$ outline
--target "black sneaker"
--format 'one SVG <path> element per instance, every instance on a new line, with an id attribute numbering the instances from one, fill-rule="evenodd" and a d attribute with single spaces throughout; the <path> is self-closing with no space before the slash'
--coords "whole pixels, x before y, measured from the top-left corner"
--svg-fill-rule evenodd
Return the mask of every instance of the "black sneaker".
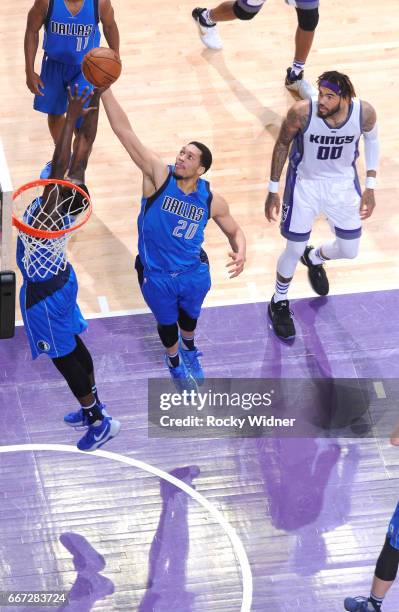
<path id="1" fill-rule="evenodd" d="M 313 289 L 318 295 L 323 296 L 327 295 L 329 292 L 329 282 L 324 268 L 322 264 L 313 264 L 310 260 L 309 256 L 309 252 L 315 247 L 308 245 L 305 250 L 301 258 L 301 262 L 308 267 L 308 277 L 311 285 Z"/>
<path id="2" fill-rule="evenodd" d="M 308 81 L 304 79 L 303 72 L 302 70 L 299 75 L 295 75 L 291 76 L 291 67 L 288 67 L 286 73 L 285 84 L 286 88 L 292 92 L 297 96 L 302 99 L 309 99 L 313 96 L 317 95 L 317 91 Z"/>
<path id="3" fill-rule="evenodd" d="M 295 337 L 296 332 L 295 327 L 290 309 L 288 300 L 279 301 L 275 304 L 273 296 L 268 307 L 268 313 L 271 320 L 273 329 L 277 336 L 283 339 L 287 340 Z"/>

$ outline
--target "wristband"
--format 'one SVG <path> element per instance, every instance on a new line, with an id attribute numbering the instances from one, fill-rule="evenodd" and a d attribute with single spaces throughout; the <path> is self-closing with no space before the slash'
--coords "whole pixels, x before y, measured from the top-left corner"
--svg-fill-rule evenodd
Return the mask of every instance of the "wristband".
<path id="1" fill-rule="evenodd" d="M 268 191 L 271 193 L 278 193 L 279 187 L 279 182 L 270 180 L 269 182 Z"/>
<path id="2" fill-rule="evenodd" d="M 365 188 L 368 189 L 375 189 L 376 185 L 376 177 L 368 176 L 366 178 L 365 184 Z"/>

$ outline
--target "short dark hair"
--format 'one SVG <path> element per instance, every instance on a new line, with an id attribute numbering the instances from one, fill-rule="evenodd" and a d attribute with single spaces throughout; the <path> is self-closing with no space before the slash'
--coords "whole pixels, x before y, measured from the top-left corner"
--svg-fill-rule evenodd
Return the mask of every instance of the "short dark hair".
<path id="1" fill-rule="evenodd" d="M 324 85 L 320 82 L 327 81 L 337 86 L 339 90 L 340 96 L 351 99 L 356 96 L 355 90 L 350 78 L 346 75 L 337 71 L 327 71 L 318 77 L 317 83 L 319 87 Z"/>
<path id="2" fill-rule="evenodd" d="M 197 147 L 201 152 L 201 156 L 200 161 L 201 165 L 205 168 L 205 172 L 208 171 L 212 164 L 212 154 L 209 148 L 205 145 L 199 142 L 195 141 L 192 141 L 188 144 L 191 144 Z"/>

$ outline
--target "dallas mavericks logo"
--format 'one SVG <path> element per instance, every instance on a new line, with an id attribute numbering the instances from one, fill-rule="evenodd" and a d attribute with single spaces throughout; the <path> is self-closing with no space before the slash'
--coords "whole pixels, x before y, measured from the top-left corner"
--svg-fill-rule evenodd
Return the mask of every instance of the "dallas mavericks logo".
<path id="1" fill-rule="evenodd" d="M 41 340 L 40 339 L 37 343 L 39 350 L 46 352 L 48 352 L 50 349 L 51 348 L 49 343 L 45 341 Z"/>

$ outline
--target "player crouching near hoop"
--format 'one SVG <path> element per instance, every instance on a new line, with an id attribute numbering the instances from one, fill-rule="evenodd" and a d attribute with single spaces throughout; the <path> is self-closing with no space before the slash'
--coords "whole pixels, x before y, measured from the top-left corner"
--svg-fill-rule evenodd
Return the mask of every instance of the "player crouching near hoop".
<path id="1" fill-rule="evenodd" d="M 89 351 L 79 336 L 87 327 L 76 300 L 78 288 L 76 275 L 66 256 L 67 238 L 87 220 L 91 212 L 91 205 L 87 188 L 84 183 L 84 175 L 97 131 L 99 102 L 102 90 L 95 90 L 93 95 L 86 88 L 80 96 L 76 85 L 73 94 L 68 90 L 69 103 L 64 126 L 53 155 L 50 178 L 45 181 L 36 181 L 23 187 L 14 194 L 14 202 L 34 187 L 40 188 L 36 196 L 23 213 L 22 218 L 17 216 L 18 204 L 14 209 L 13 221 L 19 232 L 17 247 L 17 263 L 23 275 L 23 283 L 20 294 L 20 305 L 33 359 L 43 353 L 48 355 L 67 382 L 72 392 L 80 403 L 80 410 L 65 415 L 64 420 L 67 425 L 87 427 L 87 431 L 76 445 L 82 451 L 93 451 L 118 434 L 121 424 L 108 415 L 98 397 L 94 375 L 93 361 Z M 71 142 L 76 121 L 82 115 L 83 120 L 77 139 L 74 155 L 68 173 L 65 177 L 70 161 Z M 90 108 L 83 108 L 88 101 Z"/>

